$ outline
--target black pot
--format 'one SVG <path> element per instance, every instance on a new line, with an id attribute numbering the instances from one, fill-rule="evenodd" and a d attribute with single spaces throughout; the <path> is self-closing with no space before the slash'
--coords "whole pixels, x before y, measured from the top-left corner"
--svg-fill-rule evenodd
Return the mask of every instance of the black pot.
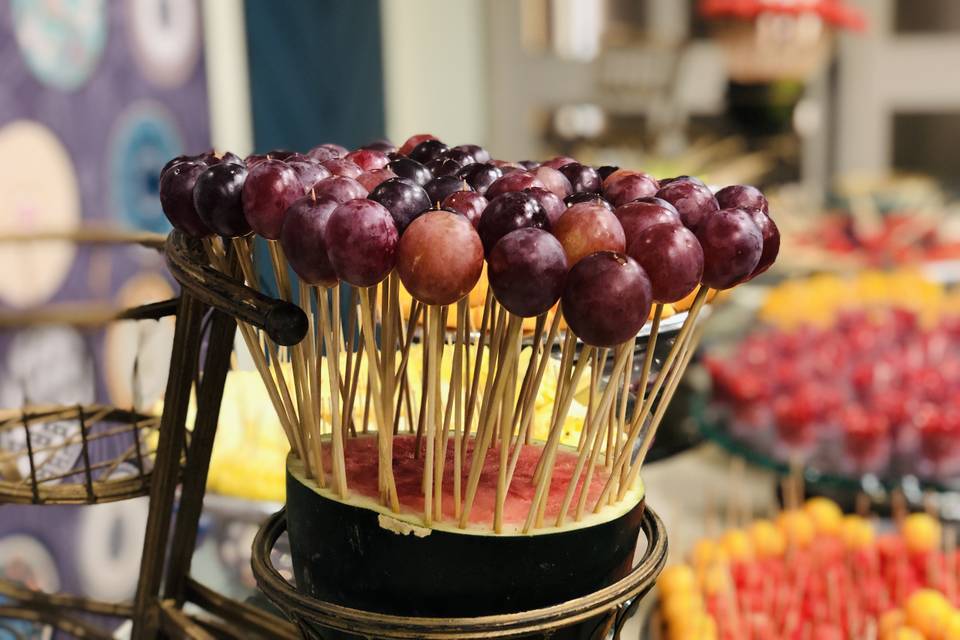
<path id="1" fill-rule="evenodd" d="M 528 535 L 504 535 L 439 525 L 427 530 L 407 515 L 396 517 L 367 499 L 362 506 L 337 500 L 297 472 L 298 461 L 291 456 L 287 476 L 287 514 L 290 546 L 298 591 L 313 598 L 357 609 L 393 615 L 429 617 L 465 617 L 514 613 L 562 603 L 583 596 L 614 583 L 629 573 L 638 541 L 644 509 L 643 498 L 603 521 L 593 520 Z"/>

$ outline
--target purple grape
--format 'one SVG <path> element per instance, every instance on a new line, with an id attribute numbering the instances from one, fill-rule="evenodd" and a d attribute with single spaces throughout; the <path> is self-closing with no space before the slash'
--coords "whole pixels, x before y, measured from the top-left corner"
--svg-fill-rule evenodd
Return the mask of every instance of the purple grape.
<path id="1" fill-rule="evenodd" d="M 320 181 L 314 185 L 313 190 L 317 196 L 325 196 L 330 197 L 342 203 L 353 199 L 366 197 L 368 193 L 367 189 L 360 184 L 357 180 L 343 176 L 335 175 Z"/>
<path id="2" fill-rule="evenodd" d="M 341 204 L 330 215 L 326 228 L 326 245 L 330 261 L 339 277 L 351 285 L 362 287 L 372 286 L 382 281 L 394 269 L 399 235 L 389 211 L 379 203 L 361 197 Z"/>
<path id="3" fill-rule="evenodd" d="M 615 208 L 604 198 L 600 194 L 592 192 L 580 192 L 572 194 L 564 199 L 564 202 L 568 207 L 583 203 L 592 203 L 596 202 L 601 204 L 606 207 L 611 211 Z"/>
<path id="4" fill-rule="evenodd" d="M 291 150 L 283 149 L 273 149 L 275 150 L 268 151 L 266 155 L 270 158 L 285 161 L 292 156 L 293 156 L 297 153 Z"/>
<path id="5" fill-rule="evenodd" d="M 437 138 L 431 134 L 415 134 L 407 139 L 398 150 L 398 154 L 402 156 L 407 156 L 422 142 L 429 140 L 437 140 Z"/>
<path id="6" fill-rule="evenodd" d="M 320 163 L 334 175 L 338 176 L 342 176 L 355 179 L 363 172 L 363 169 L 353 162 L 344 158 L 334 158 Z"/>
<path id="7" fill-rule="evenodd" d="M 194 207 L 204 224 L 218 234 L 225 237 L 235 237 L 247 235 L 251 229 L 245 217 L 242 202 L 242 190 L 248 171 L 243 163 L 224 162 L 209 167 L 197 178 L 193 191 Z"/>
<path id="8" fill-rule="evenodd" d="M 550 222 L 545 211 L 534 196 L 526 192 L 509 192 L 491 200 L 481 216 L 477 229 L 487 255 L 500 238 L 517 229 L 524 228 L 538 228 L 550 231 Z"/>
<path id="9" fill-rule="evenodd" d="M 650 198 L 642 198 L 617 207 L 614 211 L 624 230 L 626 240 L 628 245 L 640 232 L 653 225 L 666 223 L 668 224 L 683 225 L 680 216 L 676 209 L 668 202 L 659 198 L 654 197 Z"/>
<path id="10" fill-rule="evenodd" d="M 768 201 L 760 190 L 755 187 L 748 185 L 732 185 L 724 188 L 717 192 L 715 197 L 720 208 L 739 208 L 748 211 L 759 210 L 766 214 L 769 213 Z"/>
<path id="11" fill-rule="evenodd" d="M 573 192 L 599 192 L 601 189 L 601 180 L 596 170 L 589 166 L 574 162 L 562 166 L 558 169 L 570 182 Z"/>
<path id="12" fill-rule="evenodd" d="M 550 233 L 541 229 L 526 228 L 513 231 L 502 237 L 493 248 L 488 259 L 488 276 L 491 288 L 497 300 L 510 312 L 521 317 L 533 317 L 544 313 L 554 306 L 563 292 L 568 270 L 566 255 L 560 242 Z"/>
<path id="13" fill-rule="evenodd" d="M 505 175 L 517 171 L 526 171 L 523 167 L 517 163 L 501 160 L 494 159 L 489 162 L 499 168 L 504 176 Z"/>
<path id="14" fill-rule="evenodd" d="M 534 187 L 541 188 L 547 188 L 533 173 L 520 169 L 507 173 L 499 178 L 490 185 L 484 195 L 490 199 L 493 199 L 505 193 L 521 191 Z"/>
<path id="15" fill-rule="evenodd" d="M 397 175 L 387 167 L 366 172 L 357 177 L 357 182 L 361 184 L 366 190 L 371 191 L 381 184 L 385 181 L 397 177 Z"/>
<path id="16" fill-rule="evenodd" d="M 242 199 L 244 214 L 251 228 L 266 239 L 278 239 L 281 231 L 284 214 L 291 204 L 304 195 L 303 187 L 295 171 L 281 160 L 269 159 L 255 165 L 249 170 L 242 192 Z"/>
<path id="17" fill-rule="evenodd" d="M 749 278 L 758 265 L 763 251 L 763 236 L 749 213 L 740 209 L 722 209 L 706 218 L 695 233 L 702 247 L 704 256 L 704 270 L 702 281 L 704 285 L 718 290 L 730 288 Z"/>
<path id="18" fill-rule="evenodd" d="M 440 203 L 442 208 L 448 210 L 453 211 L 467 218 L 476 229 L 481 216 L 488 203 L 487 199 L 480 194 L 474 191 L 459 191 L 451 194 Z"/>
<path id="19" fill-rule="evenodd" d="M 172 225 L 176 228 L 193 237 L 204 237 L 210 235 L 211 231 L 199 216 L 194 204 L 193 191 L 198 178 L 208 167 L 207 163 L 201 160 L 185 160 L 172 165 L 163 173 L 159 186 L 159 193 L 162 210 Z"/>
<path id="20" fill-rule="evenodd" d="M 161 180 L 166 171 L 172 167 L 183 162 L 190 161 L 196 161 L 208 165 L 215 164 L 219 161 L 217 159 L 211 150 L 200 154 L 192 155 L 183 155 L 177 156 L 169 160 L 162 168 L 159 174 L 159 180 Z"/>
<path id="21" fill-rule="evenodd" d="M 441 176 L 433 179 L 424 186 L 431 203 L 440 203 L 451 194 L 458 191 L 467 191 L 471 189 L 465 181 L 452 176 Z"/>
<path id="22" fill-rule="evenodd" d="M 619 206 L 640 198 L 655 196 L 659 188 L 657 181 L 647 174 L 639 172 L 633 172 L 626 174 L 622 174 L 613 178 L 603 186 L 603 194 L 611 203 L 615 207 Z"/>
<path id="23" fill-rule="evenodd" d="M 379 139 L 370 142 L 364 145 L 360 148 L 365 149 L 379 151 L 388 154 L 394 153 L 397 151 L 397 147 L 390 141 L 386 139 Z"/>
<path id="24" fill-rule="evenodd" d="M 386 154 L 380 151 L 365 149 L 358 149 L 347 154 L 344 159 L 352 162 L 361 168 L 362 171 L 371 171 L 385 167 L 390 161 Z"/>
<path id="25" fill-rule="evenodd" d="M 228 151 L 224 153 L 220 160 L 221 163 L 236 164 L 241 165 L 245 165 L 244 159 L 233 153 Z"/>
<path id="26" fill-rule="evenodd" d="M 618 166 L 605 165 L 597 168 L 597 172 L 601 180 L 601 181 L 605 181 L 611 174 L 619 170 Z"/>
<path id="27" fill-rule="evenodd" d="M 534 173 L 548 189 L 562 199 L 571 195 L 573 190 L 569 180 L 561 173 L 556 169 L 546 166 L 539 166 Z"/>
<path id="28" fill-rule="evenodd" d="M 530 160 L 522 160 L 517 163 L 523 168 L 523 169 L 530 172 L 534 172 L 538 168 L 540 167 L 540 163 L 536 161 Z"/>
<path id="29" fill-rule="evenodd" d="M 642 267 L 633 259 L 623 254 L 603 251 L 585 257 L 570 269 L 561 299 L 562 310 L 565 320 L 575 335 L 585 343 L 597 347 L 612 347 L 634 339 L 646 322 L 652 305 L 652 294 L 650 282 Z"/>
<path id="30" fill-rule="evenodd" d="M 524 191 L 535 197 L 547 215 L 552 228 L 567 209 L 565 203 L 553 192 L 547 189 L 532 187 Z"/>
<path id="31" fill-rule="evenodd" d="M 247 168 L 250 169 L 255 165 L 268 159 L 266 155 L 260 154 L 250 154 L 244 158 L 244 162 Z"/>
<path id="32" fill-rule="evenodd" d="M 670 303 L 678 301 L 692 292 L 700 282 L 703 273 L 704 259 L 703 251 L 695 235 L 687 228 L 675 223 L 663 223 L 650 226 L 643 230 L 628 243 L 626 253 L 642 266 L 651 283 L 653 300 L 660 303 Z"/>
<path id="33" fill-rule="evenodd" d="M 457 172 L 457 177 L 467 181 L 468 184 L 476 191 L 482 195 L 486 195 L 488 188 L 492 184 L 503 175 L 502 171 L 497 167 L 491 163 L 476 163 L 466 165 Z"/>
<path id="34" fill-rule="evenodd" d="M 448 158 L 444 156 L 438 156 L 425 165 L 434 177 L 455 176 L 462 167 L 460 163 L 453 159 Z"/>
<path id="35" fill-rule="evenodd" d="M 657 192 L 655 196 L 670 202 L 677 210 L 684 225 L 696 233 L 703 221 L 719 210 L 719 206 L 711 191 L 698 179 L 683 176 L 673 179 Z"/>
<path id="36" fill-rule="evenodd" d="M 447 150 L 439 157 L 456 162 L 461 167 L 475 163 L 476 161 L 473 155 L 467 151 L 456 147 Z"/>
<path id="37" fill-rule="evenodd" d="M 390 212 L 398 232 L 402 234 L 414 219 L 431 208 L 431 201 L 426 191 L 421 186 L 410 180 L 398 177 L 383 182 L 372 191 L 369 196 L 370 199 L 381 204 Z"/>
<path id="38" fill-rule="evenodd" d="M 618 219 L 609 209 L 598 202 L 587 202 L 576 204 L 568 208 L 552 228 L 552 232 L 562 244 L 566 252 L 568 261 L 571 266 L 575 265 L 583 258 L 599 251 L 623 252 L 625 248 L 625 238 L 624 231 Z"/>
<path id="39" fill-rule="evenodd" d="M 305 193 L 309 193 L 318 182 L 331 176 L 330 171 L 317 161 L 307 158 L 305 159 L 298 159 L 288 160 L 286 164 L 295 170 L 302 184 L 303 184 Z"/>
<path id="40" fill-rule="evenodd" d="M 759 209 L 755 209 L 748 212 L 761 233 L 763 240 L 763 247 L 761 256 L 757 266 L 750 275 L 750 280 L 764 272 L 774 263 L 778 255 L 780 246 L 780 236 L 779 231 L 772 218 Z"/>
<path id="41" fill-rule="evenodd" d="M 310 157 L 320 162 L 321 162 L 342 157 L 347 152 L 340 153 L 339 149 L 331 148 L 331 145 L 324 144 L 313 148 L 306 154 Z"/>
<path id="42" fill-rule="evenodd" d="M 473 158 L 472 162 L 477 163 L 488 163 L 491 159 L 490 154 L 483 148 L 474 144 L 464 144 L 453 147 L 454 150 L 463 151 L 469 154 Z"/>
<path id="43" fill-rule="evenodd" d="M 433 177 L 430 171 L 422 164 L 409 158 L 401 157 L 390 162 L 388 167 L 399 177 L 408 179 L 422 186 L 429 182 Z"/>
<path id="44" fill-rule="evenodd" d="M 447 150 L 448 146 L 439 140 L 435 139 L 430 139 L 419 143 L 407 156 L 424 164 L 437 157 Z"/>
<path id="45" fill-rule="evenodd" d="M 328 222 L 333 212 L 341 204 L 333 199 L 325 196 L 319 197 L 308 195 L 294 202 L 287 211 L 283 222 L 280 240 L 285 255 L 291 266 L 301 279 L 310 284 L 327 287 L 335 286 L 338 278 L 328 255 L 326 232 Z"/>
<path id="46" fill-rule="evenodd" d="M 541 166 L 546 166 L 555 169 L 559 169 L 565 165 L 578 162 L 574 158 L 567 156 L 559 155 L 561 156 L 556 156 L 545 162 L 543 162 Z"/>

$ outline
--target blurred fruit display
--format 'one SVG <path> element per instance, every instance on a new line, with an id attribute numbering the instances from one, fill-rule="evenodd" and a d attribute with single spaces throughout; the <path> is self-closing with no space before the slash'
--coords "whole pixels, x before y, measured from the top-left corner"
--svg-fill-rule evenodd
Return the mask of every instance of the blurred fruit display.
<path id="1" fill-rule="evenodd" d="M 892 532 L 866 516 L 844 514 L 835 502 L 822 498 L 813 498 L 767 519 L 755 520 L 739 528 L 729 529 L 718 537 L 699 540 L 686 562 L 667 567 L 657 581 L 660 604 L 654 624 L 661 627 L 666 640 L 713 640 L 874 638 L 878 640 L 951 640 L 960 636 L 960 591 L 958 587 L 959 560 L 955 532 L 945 532 L 939 521 L 926 513 L 903 515 Z"/>
<path id="2" fill-rule="evenodd" d="M 960 475 L 960 304 L 960 295 L 913 272 L 868 272 L 849 279 L 827 276 L 785 283 L 771 291 L 758 315 L 768 326 L 749 335 L 728 354 L 716 350 L 705 359 L 713 381 L 714 408 L 722 415 L 727 434 L 752 449 L 783 463 L 810 467 L 820 472 L 856 477 L 871 473 L 893 482 L 910 474 L 932 482 L 946 483 Z"/>

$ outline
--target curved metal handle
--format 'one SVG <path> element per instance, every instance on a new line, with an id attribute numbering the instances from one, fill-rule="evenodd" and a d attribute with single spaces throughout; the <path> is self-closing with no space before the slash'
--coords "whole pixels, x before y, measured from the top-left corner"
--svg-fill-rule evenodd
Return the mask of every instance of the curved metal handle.
<path id="1" fill-rule="evenodd" d="M 166 261 L 171 272 L 180 284 L 200 301 L 240 320 L 264 330 L 273 341 L 284 346 L 291 346 L 299 343 L 306 335 L 309 325 L 306 315 L 300 307 L 294 304 L 267 296 L 236 279 L 218 271 L 210 266 L 199 240 L 187 236 L 177 229 L 169 234 L 165 246 Z"/>

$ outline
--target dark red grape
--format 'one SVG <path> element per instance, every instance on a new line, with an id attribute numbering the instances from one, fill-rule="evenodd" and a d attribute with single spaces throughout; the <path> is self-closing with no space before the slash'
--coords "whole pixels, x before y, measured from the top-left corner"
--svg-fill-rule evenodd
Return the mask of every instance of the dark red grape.
<path id="1" fill-rule="evenodd" d="M 676 209 L 668 202 L 659 198 L 642 198 L 617 207 L 614 211 L 624 230 L 626 240 L 628 245 L 641 231 L 653 225 L 666 223 L 678 225 L 683 225 L 680 216 Z"/>
<path id="2" fill-rule="evenodd" d="M 657 192 L 659 188 L 657 181 L 647 174 L 639 172 L 634 172 L 629 174 L 619 176 L 603 186 L 603 194 L 611 203 L 615 207 L 640 198 L 653 197 Z"/>
<path id="3" fill-rule="evenodd" d="M 228 151 L 224 153 L 222 157 L 220 158 L 220 162 L 224 163 L 245 165 L 244 158 L 240 158 L 237 154 Z"/>
<path id="4" fill-rule="evenodd" d="M 522 191 L 531 187 L 546 188 L 543 182 L 531 173 L 521 169 L 507 173 L 493 182 L 488 188 L 485 194 L 490 200 L 502 194 L 510 192 Z"/>
<path id="5" fill-rule="evenodd" d="M 443 159 L 451 160 L 455 162 L 461 167 L 477 162 L 473 155 L 468 151 L 461 148 L 454 147 L 445 151 L 442 155 Z"/>
<path id="6" fill-rule="evenodd" d="M 545 184 L 545 187 L 562 199 L 567 197 L 573 193 L 573 190 L 569 180 L 564 175 L 554 168 L 546 166 L 539 166 L 533 174 Z"/>
<path id="7" fill-rule="evenodd" d="M 334 157 L 341 158 L 345 157 L 348 153 L 348 149 L 341 145 L 333 143 L 326 143 L 318 146 L 326 149 L 330 152 L 334 154 Z"/>
<path id="8" fill-rule="evenodd" d="M 219 235 L 227 237 L 238 237 L 250 233 L 251 229 L 245 218 L 242 202 L 242 190 L 247 174 L 246 165 L 229 162 L 225 162 L 210 166 L 198 176 L 193 191 L 194 205 L 198 215 L 205 225 Z"/>
<path id="9" fill-rule="evenodd" d="M 553 192 L 547 189 L 532 187 L 524 191 L 534 196 L 546 213 L 552 228 L 567 209 L 565 203 Z"/>
<path id="10" fill-rule="evenodd" d="M 471 162 L 478 163 L 486 163 L 490 161 L 491 157 L 489 153 L 484 148 L 474 144 L 466 144 L 453 147 L 453 149 L 466 152 L 473 158 Z"/>
<path id="11" fill-rule="evenodd" d="M 500 169 L 504 175 L 517 171 L 524 171 L 523 167 L 517 163 L 503 160 L 494 159 L 489 162 Z"/>
<path id="12" fill-rule="evenodd" d="M 562 166 L 558 169 L 569 181 L 574 192 L 599 192 L 601 188 L 601 182 L 596 170 L 589 166 L 574 162 Z"/>
<path id="13" fill-rule="evenodd" d="M 460 191 L 467 191 L 471 189 L 465 181 L 452 176 L 441 176 L 433 179 L 424 186 L 425 189 L 430 199 L 430 202 L 436 204 L 442 202 L 446 197 L 455 192 Z"/>
<path id="14" fill-rule="evenodd" d="M 435 139 L 429 139 L 420 143 L 407 155 L 411 158 L 417 161 L 425 164 L 444 153 L 449 148 L 446 144 L 439 140 Z"/>
<path id="15" fill-rule="evenodd" d="M 371 191 L 384 181 L 398 177 L 395 173 L 388 168 L 381 168 L 365 172 L 356 179 L 366 190 Z"/>
<path id="16" fill-rule="evenodd" d="M 613 211 L 614 207 L 604 198 L 600 194 L 591 192 L 580 192 L 572 194 L 564 199 L 564 202 L 567 207 L 582 203 L 598 203 Z"/>
<path id="17" fill-rule="evenodd" d="M 408 156 L 413 149 L 422 142 L 429 140 L 436 140 L 436 137 L 430 134 L 415 134 L 406 140 L 398 150 L 399 155 Z"/>
<path id="18" fill-rule="evenodd" d="M 168 160 L 162 168 L 159 174 L 159 178 L 161 181 L 167 170 L 174 166 L 183 162 L 200 159 L 196 156 L 191 156 L 183 154 L 185 155 L 180 155 Z"/>
<path id="19" fill-rule="evenodd" d="M 341 176 L 356 179 L 364 170 L 351 161 L 344 158 L 335 158 L 321 162 L 322 165 L 330 171 L 334 176 Z"/>
<path id="20" fill-rule="evenodd" d="M 250 169 L 242 191 L 243 210 L 248 223 L 255 232 L 268 239 L 278 239 L 281 231 L 284 214 L 291 204 L 305 194 L 296 171 L 280 160 L 270 159 L 257 164 Z"/>
<path id="21" fill-rule="evenodd" d="M 609 176 L 620 169 L 617 166 L 605 165 L 597 168 L 597 172 L 602 182 Z"/>
<path id="22" fill-rule="evenodd" d="M 426 191 L 413 181 L 403 178 L 394 178 L 385 181 L 375 188 L 369 195 L 370 199 L 381 204 L 390 212 L 398 232 L 402 234 L 413 220 L 418 216 L 431 208 L 431 201 Z"/>
<path id="23" fill-rule="evenodd" d="M 390 162 L 388 166 L 397 176 L 411 180 L 422 186 L 431 180 L 433 176 L 429 170 L 422 164 L 409 158 L 402 157 Z"/>
<path id="24" fill-rule="evenodd" d="M 245 157 L 244 162 L 248 169 L 257 164 L 269 158 L 265 155 L 261 154 L 251 154 Z"/>
<path id="25" fill-rule="evenodd" d="M 675 223 L 661 223 L 646 228 L 628 243 L 627 254 L 638 262 L 643 268 L 650 280 L 653 300 L 660 303 L 671 303 L 683 298 L 692 292 L 700 282 L 703 272 L 704 260 L 703 251 L 695 235 L 687 228 Z"/>
<path id="26" fill-rule="evenodd" d="M 193 191 L 198 178 L 209 166 L 206 162 L 199 160 L 185 160 L 172 165 L 164 172 L 159 185 L 159 193 L 162 210 L 172 225 L 187 234 L 196 237 L 202 237 L 210 235 L 211 231 L 199 216 L 194 204 Z"/>
<path id="27" fill-rule="evenodd" d="M 623 229 L 615 215 L 607 208 L 597 202 L 576 204 L 568 208 L 552 227 L 552 231 L 564 247 L 569 264 L 573 266 L 586 256 L 601 251 L 623 252 L 625 248 L 625 238 Z"/>
<path id="28" fill-rule="evenodd" d="M 457 177 L 467 181 L 470 186 L 480 194 L 485 195 L 490 185 L 503 175 L 502 171 L 497 167 L 491 163 L 475 163 L 464 166 L 456 173 Z"/>
<path id="29" fill-rule="evenodd" d="M 481 216 L 477 229 L 487 255 L 500 238 L 517 229 L 524 228 L 537 228 L 550 230 L 550 222 L 546 213 L 534 196 L 526 192 L 509 192 L 491 200 Z"/>
<path id="30" fill-rule="evenodd" d="M 766 214 L 769 210 L 768 201 L 760 190 L 750 185 L 732 185 L 724 188 L 717 192 L 716 199 L 720 208 L 739 208 L 748 211 L 759 210 Z"/>
<path id="31" fill-rule="evenodd" d="M 536 161 L 530 160 L 522 160 L 517 163 L 523 168 L 523 169 L 530 172 L 534 172 L 540 165 L 540 163 Z"/>
<path id="32" fill-rule="evenodd" d="M 304 188 L 306 194 L 321 180 L 330 177 L 331 173 L 328 169 L 318 162 L 310 159 L 302 160 L 296 159 L 287 161 L 288 166 L 294 169 L 298 175 L 300 181 Z"/>
<path id="33" fill-rule="evenodd" d="M 404 286 L 415 299 L 430 305 L 445 305 L 455 303 L 470 292 L 479 280 L 483 266 L 483 247 L 473 226 L 464 216 L 447 211 L 430 211 L 414 220 L 400 239 L 397 254 L 397 271 Z"/>
<path id="34" fill-rule="evenodd" d="M 467 218 L 475 228 L 479 224 L 479 220 L 488 203 L 487 199 L 480 194 L 474 191 L 459 191 L 451 194 L 441 202 L 441 208 L 456 212 Z"/>
<path id="35" fill-rule="evenodd" d="M 310 157 L 320 162 L 342 157 L 345 153 L 341 155 L 339 150 L 332 148 L 328 145 L 323 144 L 313 148 L 306 154 Z"/>
<path id="36" fill-rule="evenodd" d="M 365 149 L 359 149 L 346 154 L 345 159 L 351 161 L 358 166 L 364 171 L 370 171 L 385 167 L 390 161 L 386 154 L 380 151 Z"/>
<path id="37" fill-rule="evenodd" d="M 554 169 L 558 169 L 568 164 L 576 163 L 575 159 L 568 156 L 564 156 L 556 156 L 545 162 L 543 162 L 541 166 L 546 166 Z"/>
<path id="38" fill-rule="evenodd" d="M 714 289 L 727 289 L 749 278 L 759 263 L 763 249 L 763 239 L 762 234 L 749 213 L 740 209 L 723 209 L 707 217 L 695 233 L 702 247 L 704 255 L 704 272 L 702 280 L 703 284 Z"/>
<path id="39" fill-rule="evenodd" d="M 330 261 L 339 277 L 353 286 L 368 287 L 377 284 L 389 275 L 395 264 L 399 235 L 389 211 L 379 203 L 361 197 L 341 204 L 330 215 L 326 229 L 327 249 Z"/>
<path id="40" fill-rule="evenodd" d="M 379 151 L 385 154 L 395 153 L 397 151 L 397 147 L 390 141 L 386 139 L 380 139 L 369 142 L 360 148 L 365 149 Z"/>
<path id="41" fill-rule="evenodd" d="M 652 294 L 650 282 L 642 267 L 633 259 L 623 254 L 604 251 L 586 257 L 572 267 L 567 277 L 561 301 L 564 318 L 574 334 L 587 344 L 598 347 L 612 347 L 634 339 L 646 322 L 652 305 Z"/>
<path id="42" fill-rule="evenodd" d="M 774 263 L 778 255 L 780 246 L 780 236 L 779 231 L 772 218 L 759 209 L 755 209 L 748 212 L 761 233 L 763 241 L 763 247 L 760 259 L 756 267 L 750 275 L 750 280 L 764 272 Z"/>
<path id="43" fill-rule="evenodd" d="M 510 232 L 501 238 L 490 253 L 488 264 L 488 278 L 495 297 L 509 312 L 524 317 L 532 317 L 542 314 L 554 306 L 562 294 L 568 270 L 566 255 L 561 244 L 552 234 L 541 229 L 525 228 Z"/>
<path id="44" fill-rule="evenodd" d="M 453 159 L 448 158 L 444 156 L 439 156 L 426 163 L 426 167 L 431 173 L 435 177 L 453 176 L 461 169 L 463 165 Z"/>
<path id="45" fill-rule="evenodd" d="M 326 229 L 331 215 L 340 203 L 333 199 L 325 196 L 319 197 L 308 195 L 294 202 L 287 211 L 283 222 L 280 240 L 285 256 L 296 273 L 307 283 L 327 287 L 334 286 L 339 280 L 328 255 Z"/>
<path id="46" fill-rule="evenodd" d="M 317 196 L 328 196 L 342 203 L 353 199 L 366 197 L 368 193 L 367 189 L 354 179 L 343 176 L 335 175 L 320 181 L 314 185 L 313 190 Z"/>
<path id="47" fill-rule="evenodd" d="M 694 178 L 686 177 L 679 177 L 661 187 L 656 196 L 669 202 L 676 208 L 680 215 L 684 225 L 696 233 L 701 223 L 719 209 L 717 201 L 710 190 L 700 181 Z"/>
<path id="48" fill-rule="evenodd" d="M 293 151 L 286 149 L 274 149 L 267 152 L 267 157 L 278 160 L 285 161 L 292 156 L 293 156 L 297 153 Z"/>

